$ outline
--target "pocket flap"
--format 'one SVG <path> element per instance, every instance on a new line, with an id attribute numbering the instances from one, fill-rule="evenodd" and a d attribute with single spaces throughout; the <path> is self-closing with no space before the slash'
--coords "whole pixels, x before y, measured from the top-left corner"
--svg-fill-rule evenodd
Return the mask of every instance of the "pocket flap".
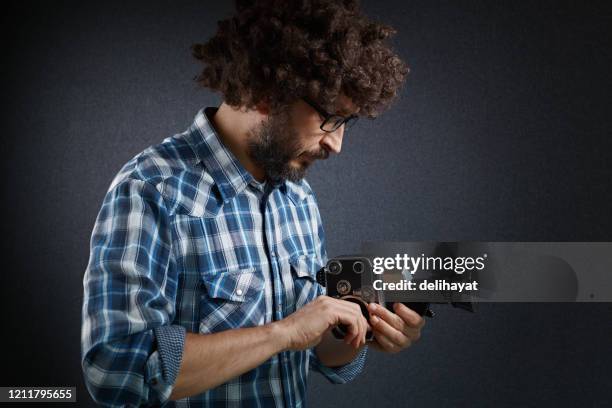
<path id="1" fill-rule="evenodd" d="M 302 277 L 309 278 L 316 281 L 316 273 L 320 268 L 320 264 L 318 256 L 314 254 L 303 254 L 294 257 L 289 260 L 293 270 L 298 277 Z"/>
<path id="2" fill-rule="evenodd" d="M 260 292 L 264 286 L 264 281 L 255 268 L 248 268 L 235 271 L 224 271 L 207 274 L 202 276 L 204 286 L 206 287 L 209 297 L 241 302 Z"/>

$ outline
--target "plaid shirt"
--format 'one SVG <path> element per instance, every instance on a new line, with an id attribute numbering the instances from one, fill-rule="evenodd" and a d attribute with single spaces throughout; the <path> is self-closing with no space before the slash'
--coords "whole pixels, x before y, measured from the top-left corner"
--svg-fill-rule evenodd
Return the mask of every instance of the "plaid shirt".
<path id="1" fill-rule="evenodd" d="M 222 143 L 207 117 L 215 110 L 199 111 L 190 129 L 143 151 L 125 165 L 112 182 L 97 218 L 91 239 L 91 255 L 85 275 L 82 332 L 82 365 L 88 390 L 97 402 L 109 406 L 168 405 L 185 406 L 303 406 L 309 368 L 319 371 L 334 383 L 344 383 L 354 378 L 364 366 L 366 348 L 349 364 L 333 369 L 322 365 L 313 350 L 283 352 L 272 357 L 260 366 L 202 394 L 174 402 L 169 399 L 180 365 L 186 331 L 205 334 L 242 327 L 259 326 L 285 317 L 325 292 L 315 279 L 315 273 L 326 261 L 324 234 L 316 200 L 307 182 L 273 184 L 257 182 Z"/>

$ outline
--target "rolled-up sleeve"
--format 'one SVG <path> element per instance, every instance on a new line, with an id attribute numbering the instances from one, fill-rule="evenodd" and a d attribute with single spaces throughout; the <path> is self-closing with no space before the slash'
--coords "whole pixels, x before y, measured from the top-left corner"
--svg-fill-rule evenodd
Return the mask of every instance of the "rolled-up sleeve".
<path id="1" fill-rule="evenodd" d="M 172 256 L 172 237 L 168 214 L 163 198 L 152 183 L 136 179 L 128 178 L 113 185 L 107 194 L 97 218 L 91 238 L 90 258 L 84 277 L 84 296 L 82 314 L 82 367 L 87 388 L 96 402 L 105 406 L 132 406 L 163 405 L 169 398 L 180 367 L 185 338 L 185 328 L 172 324 L 175 314 L 177 283 L 176 269 Z"/>
<path id="2" fill-rule="evenodd" d="M 363 347 L 359 354 L 352 361 L 345 365 L 337 367 L 328 367 L 322 364 L 315 352 L 314 349 L 310 349 L 310 368 L 324 375 L 331 383 L 338 384 L 343 384 L 351 381 L 358 376 L 363 369 L 365 363 L 367 351 L 367 347 Z"/>

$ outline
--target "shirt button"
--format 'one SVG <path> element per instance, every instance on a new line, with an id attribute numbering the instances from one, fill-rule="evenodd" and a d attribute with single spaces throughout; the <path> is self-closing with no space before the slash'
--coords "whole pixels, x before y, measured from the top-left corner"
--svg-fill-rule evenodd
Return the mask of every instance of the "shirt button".
<path id="1" fill-rule="evenodd" d="M 237 289 L 236 292 L 237 295 L 240 296 L 244 293 L 243 292 L 241 289 Z"/>

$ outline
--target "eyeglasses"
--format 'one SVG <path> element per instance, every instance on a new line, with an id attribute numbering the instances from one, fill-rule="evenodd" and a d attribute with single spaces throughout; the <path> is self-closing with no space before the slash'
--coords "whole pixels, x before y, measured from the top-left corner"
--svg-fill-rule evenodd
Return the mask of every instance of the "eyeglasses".
<path id="1" fill-rule="evenodd" d="M 355 124 L 359 117 L 356 115 L 351 115 L 347 117 L 335 114 L 330 114 L 323 109 L 317 104 L 311 100 L 307 98 L 302 98 L 305 102 L 319 113 L 324 119 L 319 129 L 330 133 L 335 131 L 343 125 L 345 125 L 345 128 L 350 128 Z"/>

